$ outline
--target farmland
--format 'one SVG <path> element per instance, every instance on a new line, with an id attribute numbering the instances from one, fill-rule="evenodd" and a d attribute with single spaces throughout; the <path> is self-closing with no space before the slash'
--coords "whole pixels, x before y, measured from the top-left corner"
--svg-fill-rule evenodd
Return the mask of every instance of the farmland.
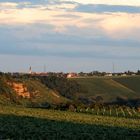
<path id="1" fill-rule="evenodd" d="M 0 109 L 0 138 L 3 139 L 125 139 L 129 140 L 134 139 L 138 140 L 140 137 L 140 120 L 138 119 L 115 117 L 102 116 L 89 114 L 79 113 L 64 111 L 49 110 L 24 108 L 12 106 L 2 106 L 1 104 Z"/>

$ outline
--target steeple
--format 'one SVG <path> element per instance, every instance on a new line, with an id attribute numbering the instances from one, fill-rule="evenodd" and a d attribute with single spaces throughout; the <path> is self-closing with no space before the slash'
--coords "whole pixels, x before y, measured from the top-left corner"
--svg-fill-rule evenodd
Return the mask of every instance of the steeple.
<path id="1" fill-rule="evenodd" d="M 32 72 L 32 67 L 30 66 L 29 70 L 29 74 L 33 73 Z"/>

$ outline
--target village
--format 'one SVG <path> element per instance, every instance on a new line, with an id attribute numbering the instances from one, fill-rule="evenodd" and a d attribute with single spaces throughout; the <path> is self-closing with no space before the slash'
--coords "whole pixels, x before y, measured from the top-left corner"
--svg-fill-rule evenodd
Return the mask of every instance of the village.
<path id="1" fill-rule="evenodd" d="M 8 73 L 11 75 L 17 77 L 15 76 L 19 77 L 17 76 L 28 75 L 37 77 L 40 76 L 38 77 L 43 76 L 41 77 L 54 76 L 68 78 L 78 78 L 83 77 L 81 78 L 86 77 L 86 78 L 89 77 L 109 77 L 116 76 L 114 77 L 121 76 L 123 77 L 128 76 L 133 76 L 140 75 L 140 70 L 136 71 L 138 72 L 128 71 L 130 70 L 123 72 L 102 72 L 98 71 L 86 72 L 67 72 L 69 73 L 65 72 L 67 73 L 63 72 L 45 72 L 47 71 L 42 72 L 38 72 L 32 71 L 32 67 L 30 67 L 28 72 L 18 72 Z"/>

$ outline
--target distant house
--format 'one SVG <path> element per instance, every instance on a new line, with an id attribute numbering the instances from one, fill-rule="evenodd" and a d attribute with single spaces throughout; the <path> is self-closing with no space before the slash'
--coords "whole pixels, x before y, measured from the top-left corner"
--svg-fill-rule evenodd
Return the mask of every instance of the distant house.
<path id="1" fill-rule="evenodd" d="M 122 72 L 121 76 L 127 76 L 127 74 L 123 73 Z"/>
<path id="2" fill-rule="evenodd" d="M 67 73 L 67 78 L 70 78 L 77 77 L 77 73 L 69 73 L 68 75 Z"/>
<path id="3" fill-rule="evenodd" d="M 132 76 L 136 76 L 136 74 L 134 73 L 131 74 Z"/>
<path id="4" fill-rule="evenodd" d="M 111 73 L 106 73 L 105 76 L 113 76 L 113 74 Z"/>

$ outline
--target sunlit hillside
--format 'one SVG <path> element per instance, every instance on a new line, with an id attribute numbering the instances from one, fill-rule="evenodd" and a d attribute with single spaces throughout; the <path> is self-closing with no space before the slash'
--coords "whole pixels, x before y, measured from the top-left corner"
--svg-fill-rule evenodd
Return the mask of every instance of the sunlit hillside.
<path id="1" fill-rule="evenodd" d="M 74 80 L 80 84 L 81 86 L 81 91 L 78 96 L 82 96 L 86 97 L 95 98 L 98 96 L 100 96 L 102 97 L 104 101 L 112 101 L 116 100 L 117 97 L 121 97 L 127 99 L 140 98 L 140 88 L 139 84 L 140 82 L 140 78 L 139 76 L 136 76 L 132 77 L 100 77 L 82 78 L 73 78 L 69 80 Z"/>

